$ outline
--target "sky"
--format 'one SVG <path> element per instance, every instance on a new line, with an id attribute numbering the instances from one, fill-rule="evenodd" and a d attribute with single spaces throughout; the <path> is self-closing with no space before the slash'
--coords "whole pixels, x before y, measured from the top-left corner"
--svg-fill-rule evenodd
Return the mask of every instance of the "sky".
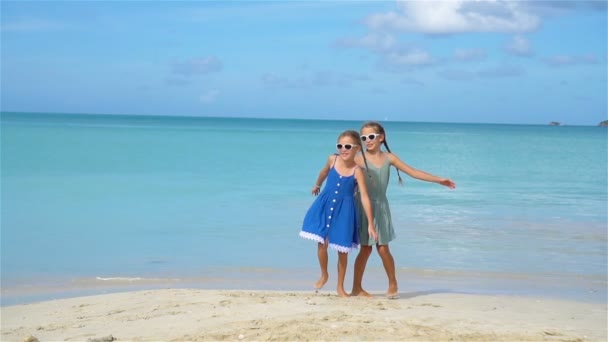
<path id="1" fill-rule="evenodd" d="M 181 116 L 279 118 L 484 123 L 546 124 L 553 120 L 568 125 L 595 125 L 608 118 L 607 1 L 449 1 L 169 1 L 4 1 L 0 2 L 1 62 L 0 107 L 1 111 Z"/>

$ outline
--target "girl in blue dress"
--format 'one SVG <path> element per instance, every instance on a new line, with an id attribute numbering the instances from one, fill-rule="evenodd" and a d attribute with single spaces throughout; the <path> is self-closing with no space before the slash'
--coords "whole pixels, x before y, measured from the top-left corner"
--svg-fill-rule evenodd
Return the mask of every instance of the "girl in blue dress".
<path id="1" fill-rule="evenodd" d="M 363 172 L 357 165 L 354 158 L 361 149 L 359 135 L 357 131 L 349 130 L 339 135 L 336 147 L 340 153 L 330 155 L 320 172 L 316 183 L 311 192 L 317 197 L 309 209 L 305 216 L 300 236 L 318 242 L 317 254 L 321 271 L 321 276 L 314 286 L 317 290 L 323 287 L 328 280 L 328 246 L 338 251 L 338 269 L 337 292 L 340 297 L 349 297 L 344 288 L 344 280 L 346 272 L 348 253 L 353 249 L 359 247 L 359 241 L 357 225 L 358 215 L 354 196 L 357 185 L 361 198 L 361 203 L 368 222 L 368 234 L 372 240 L 376 237 L 373 215 Z M 326 185 L 321 192 L 321 184 L 327 179 Z"/>

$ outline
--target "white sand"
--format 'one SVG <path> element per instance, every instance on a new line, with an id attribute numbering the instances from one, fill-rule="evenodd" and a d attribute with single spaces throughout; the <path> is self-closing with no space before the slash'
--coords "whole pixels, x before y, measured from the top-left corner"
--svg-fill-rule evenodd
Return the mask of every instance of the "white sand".
<path id="1" fill-rule="evenodd" d="M 49 301 L 40 303 L 2 307 L 1 312 L 1 341 L 22 341 L 31 335 L 42 341 L 84 341 L 111 335 L 118 340 L 174 341 L 179 340 L 207 341 L 212 340 L 267 340 L 282 341 L 305 340 L 373 340 L 442 341 L 454 340 L 471 341 L 607 341 L 607 309 L 605 304 L 586 303 L 517 297 L 449 294 L 404 293 L 399 300 L 389 300 L 379 296 L 375 298 L 339 298 L 333 293 L 254 291 L 221 291 L 178 289 L 165 289 L 111 294 Z"/>

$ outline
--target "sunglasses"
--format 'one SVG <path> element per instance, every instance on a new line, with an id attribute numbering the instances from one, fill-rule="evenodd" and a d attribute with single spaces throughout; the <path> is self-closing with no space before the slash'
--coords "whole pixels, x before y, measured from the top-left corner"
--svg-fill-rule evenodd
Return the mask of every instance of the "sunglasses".
<path id="1" fill-rule="evenodd" d="M 343 148 L 347 150 L 351 150 L 354 146 L 359 146 L 355 144 L 338 144 L 340 143 L 336 144 L 336 148 L 339 150 L 341 150 Z"/>
<path id="2" fill-rule="evenodd" d="M 360 138 L 364 143 L 368 138 L 370 141 L 375 139 L 377 137 L 381 135 L 382 134 L 374 133 L 373 134 L 363 135 L 360 136 Z"/>

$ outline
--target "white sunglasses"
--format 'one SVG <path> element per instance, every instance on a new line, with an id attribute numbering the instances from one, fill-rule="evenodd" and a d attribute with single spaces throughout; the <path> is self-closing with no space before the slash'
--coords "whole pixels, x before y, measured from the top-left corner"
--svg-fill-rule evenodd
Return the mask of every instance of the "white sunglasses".
<path id="1" fill-rule="evenodd" d="M 355 144 L 341 144 L 339 143 L 335 145 L 338 150 L 342 150 L 340 149 L 345 148 L 346 150 L 350 150 L 355 146 L 359 146 Z"/>
<path id="2" fill-rule="evenodd" d="M 377 133 L 374 133 L 366 135 L 361 135 L 360 138 L 364 143 L 368 138 L 370 141 L 375 139 L 377 137 L 381 135 L 382 134 Z"/>

